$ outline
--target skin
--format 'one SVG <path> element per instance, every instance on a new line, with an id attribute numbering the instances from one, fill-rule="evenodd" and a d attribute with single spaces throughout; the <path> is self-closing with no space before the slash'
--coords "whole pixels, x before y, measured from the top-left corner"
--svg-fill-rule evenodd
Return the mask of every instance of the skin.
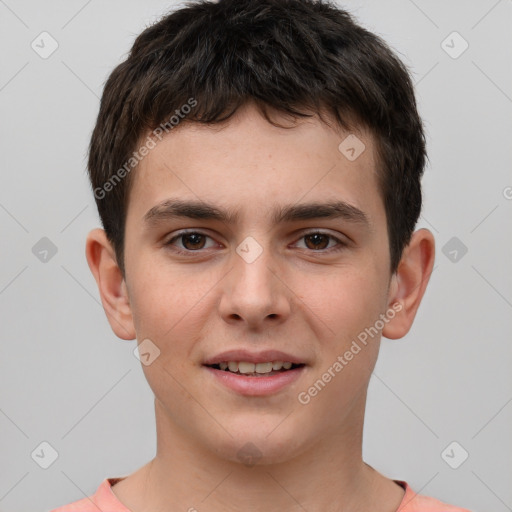
<path id="1" fill-rule="evenodd" d="M 410 329 L 434 265 L 434 238 L 426 228 L 415 231 L 396 272 L 392 276 L 384 205 L 377 186 L 375 149 L 372 135 L 362 129 L 354 132 L 367 148 L 355 161 L 349 161 L 337 148 L 349 132 L 323 124 L 317 117 L 294 121 L 276 114 L 274 119 L 293 128 L 273 127 L 249 103 L 223 126 L 184 123 L 164 137 L 141 163 L 135 173 L 126 222 L 125 279 L 117 266 L 114 252 L 102 229 L 91 230 L 86 243 L 86 258 L 97 282 L 105 312 L 116 335 L 123 339 L 152 340 L 161 354 L 143 370 L 155 396 L 157 451 L 156 458 L 111 488 L 118 499 L 134 512 L 182 510 L 235 511 L 397 511 L 405 491 L 362 461 L 362 434 L 367 388 L 378 354 L 381 334 L 390 339 L 402 338 Z M 308 364 L 300 379 L 272 396 L 243 396 L 220 385 L 202 365 L 206 358 L 235 347 L 251 350 L 277 349 L 297 355 Z M 176 198 L 204 201 L 239 211 L 239 220 L 231 225 L 213 220 L 169 219 L 149 227 L 143 222 L 146 212 L 165 199 Z M 316 219 L 273 225 L 269 214 L 276 205 L 342 200 L 364 211 L 369 226 L 343 219 Z M 305 391 L 349 348 L 357 335 L 374 324 L 395 303 L 402 308 L 306 406 L 297 401 L 298 393 Z M 234 251 L 247 236 L 254 237 L 264 252 L 249 264 Z M 242 464 L 238 451 L 249 442 L 256 446 L 261 457 L 253 466 Z M 183 229 L 194 229 L 208 236 L 199 240 L 177 238 L 170 247 L 164 244 Z M 304 236 L 317 230 L 330 235 L 313 241 Z M 337 252 L 337 238 L 348 243 Z M 183 256 L 173 252 L 172 247 L 189 252 Z"/>

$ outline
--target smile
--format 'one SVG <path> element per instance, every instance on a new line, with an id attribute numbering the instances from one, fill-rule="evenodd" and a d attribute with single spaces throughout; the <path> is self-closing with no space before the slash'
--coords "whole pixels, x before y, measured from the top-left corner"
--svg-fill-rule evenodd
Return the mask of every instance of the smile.
<path id="1" fill-rule="evenodd" d="M 277 373 L 297 368 L 304 365 L 280 361 L 275 361 L 256 363 L 249 362 L 225 361 L 217 364 L 207 365 L 211 367 L 223 371 L 228 371 L 236 374 L 250 376 L 275 375 Z"/>
<path id="2" fill-rule="evenodd" d="M 277 361 L 264 363 L 256 363 L 236 362 L 230 361 L 228 362 L 203 366 L 217 383 L 239 394 L 247 396 L 262 396 L 274 394 L 288 387 L 300 377 L 304 371 L 306 366 L 303 364 L 296 364 Z M 276 368 L 274 371 L 274 364 Z"/>

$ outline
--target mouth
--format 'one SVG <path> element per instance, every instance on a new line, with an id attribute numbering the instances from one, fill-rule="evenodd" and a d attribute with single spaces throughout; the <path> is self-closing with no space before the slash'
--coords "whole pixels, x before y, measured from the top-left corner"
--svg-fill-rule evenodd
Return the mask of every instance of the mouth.
<path id="1" fill-rule="evenodd" d="M 304 374 L 309 364 L 309 360 L 289 353 L 271 349 L 254 352 L 243 349 L 228 350 L 204 360 L 202 366 L 207 371 L 215 386 L 219 385 L 224 388 L 241 395 L 250 396 L 265 396 L 274 395 L 296 385 L 297 380 Z"/>
<path id="2" fill-rule="evenodd" d="M 307 364 L 297 359 L 289 361 L 295 357 L 281 352 L 270 351 L 265 353 L 253 354 L 246 352 L 233 351 L 225 353 L 203 363 L 203 368 L 209 373 L 213 383 L 238 394 L 250 397 L 260 397 L 274 395 L 285 391 L 296 384 L 306 370 Z"/>
<path id="3" fill-rule="evenodd" d="M 256 363 L 241 361 L 223 361 L 223 362 L 212 364 L 206 364 L 207 367 L 223 372 L 227 372 L 231 374 L 247 377 L 254 377 L 258 378 L 265 377 L 271 377 L 306 366 L 304 363 L 294 363 L 287 361 L 272 361 Z"/>

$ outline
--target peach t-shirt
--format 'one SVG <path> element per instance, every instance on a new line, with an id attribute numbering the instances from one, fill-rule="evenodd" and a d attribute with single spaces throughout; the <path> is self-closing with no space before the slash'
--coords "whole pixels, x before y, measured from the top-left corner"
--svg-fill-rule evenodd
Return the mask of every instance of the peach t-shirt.
<path id="1" fill-rule="evenodd" d="M 121 478 L 107 478 L 102 482 L 97 490 L 92 496 L 78 500 L 67 505 L 61 506 L 49 512 L 98 512 L 99 509 L 103 512 L 132 512 L 120 502 L 110 487 L 126 477 Z M 405 481 L 397 480 L 393 480 L 399 485 L 405 489 L 405 494 L 401 503 L 396 512 L 471 512 L 468 510 L 455 506 L 446 504 L 436 499 L 415 493 Z"/>

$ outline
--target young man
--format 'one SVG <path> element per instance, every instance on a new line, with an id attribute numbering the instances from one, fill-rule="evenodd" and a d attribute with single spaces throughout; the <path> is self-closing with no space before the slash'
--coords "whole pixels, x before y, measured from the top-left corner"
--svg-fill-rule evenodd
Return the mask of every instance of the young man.
<path id="1" fill-rule="evenodd" d="M 157 456 L 147 464 L 125 478 L 105 478 L 94 495 L 58 509 L 54 512 L 103 510 L 108 512 L 207 511 L 460 512 L 464 510 L 415 493 L 405 481 L 388 479 L 362 460 L 362 434 L 367 388 L 378 354 L 381 336 L 401 339 L 410 329 L 434 266 L 434 236 L 426 229 L 414 230 L 421 208 L 420 180 L 425 162 L 424 136 L 407 70 L 381 39 L 357 25 L 349 15 L 334 5 L 307 0 L 222 0 L 193 3 L 167 16 L 138 36 L 128 57 L 108 78 L 91 142 L 88 169 L 104 229 L 94 229 L 87 238 L 86 255 L 112 329 L 121 339 L 138 339 L 143 371 L 154 393 L 157 430 Z"/>

